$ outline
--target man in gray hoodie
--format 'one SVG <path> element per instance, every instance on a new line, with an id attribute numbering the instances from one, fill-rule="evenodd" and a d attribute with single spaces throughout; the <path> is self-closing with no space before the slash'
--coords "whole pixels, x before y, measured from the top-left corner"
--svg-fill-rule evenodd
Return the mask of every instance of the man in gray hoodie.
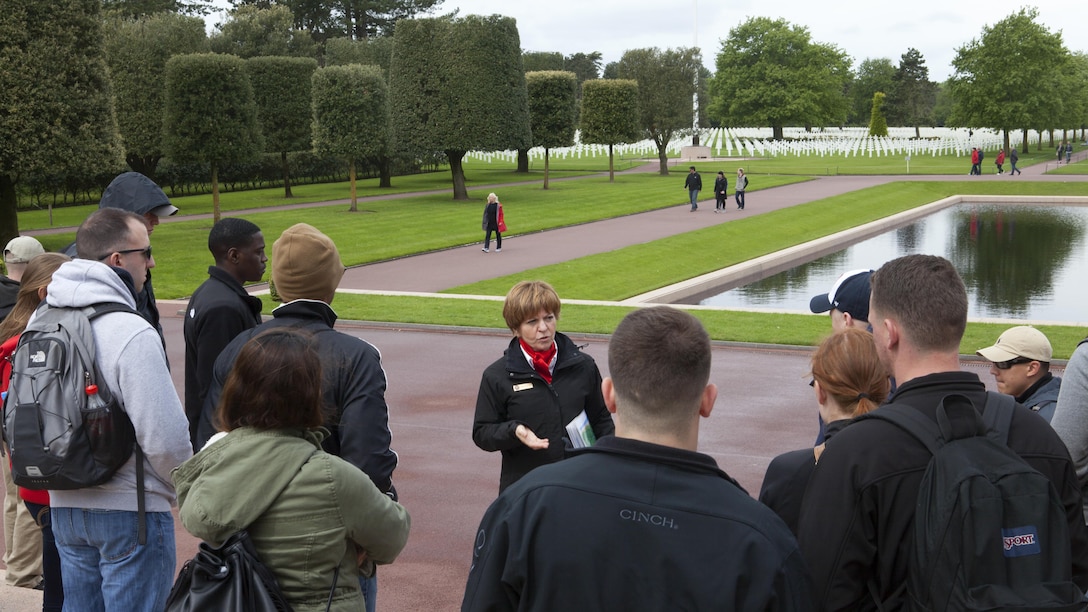
<path id="1" fill-rule="evenodd" d="M 176 556 L 173 519 L 170 511 L 175 499 L 170 472 L 192 455 L 184 411 L 171 379 L 161 339 L 145 318 L 124 312 L 112 312 L 92 320 L 98 366 L 103 380 L 130 416 L 143 457 L 136 454 L 104 484 L 75 490 L 50 490 L 53 528 L 61 560 L 66 606 L 76 610 L 162 611 L 174 578 Z M 101 303 L 121 303 L 133 309 L 148 276 L 147 271 L 155 265 L 144 220 L 134 213 L 108 208 L 91 213 L 77 231 L 77 249 L 82 258 L 61 265 L 47 288 L 47 304 L 56 307 L 84 307 Z M 143 460 L 146 513 L 146 543 L 139 543 L 136 463 Z"/>

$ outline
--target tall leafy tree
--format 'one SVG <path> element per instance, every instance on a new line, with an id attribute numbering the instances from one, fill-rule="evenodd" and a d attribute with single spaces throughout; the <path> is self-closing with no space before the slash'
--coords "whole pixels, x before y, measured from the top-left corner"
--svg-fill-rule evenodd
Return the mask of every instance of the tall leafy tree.
<path id="1" fill-rule="evenodd" d="M 388 75 L 391 63 L 393 44 L 393 37 L 391 36 L 374 37 L 364 40 L 355 40 L 344 37 L 327 40 L 325 46 L 325 66 L 355 64 L 380 66 L 388 81 Z"/>
<path id="2" fill-rule="evenodd" d="M 844 91 L 849 78 L 850 61 L 845 52 L 833 45 L 813 42 L 807 28 L 791 25 L 784 20 L 754 16 L 729 32 L 729 37 L 724 40 L 716 61 L 717 72 L 711 85 L 711 105 L 709 116 L 726 125 L 771 125 L 774 139 L 782 139 L 784 125 L 841 125 L 845 119 L 847 106 Z"/>
<path id="3" fill-rule="evenodd" d="M 602 79 L 583 82 L 583 94 L 581 102 L 580 125 L 580 140 L 585 143 L 609 145 L 609 180 L 614 183 L 614 145 L 638 141 L 641 137 L 642 131 L 640 124 L 638 81 L 629 79 Z"/>
<path id="4" fill-rule="evenodd" d="M 348 160 L 351 189 L 351 212 L 357 212 L 356 161 L 368 158 L 376 158 L 385 154 L 389 147 L 389 103 L 386 82 L 379 67 L 351 64 L 344 66 L 332 66 L 316 71 L 313 76 L 313 144 L 317 153 L 338 156 Z"/>
<path id="5" fill-rule="evenodd" d="M 164 154 L 162 139 L 162 125 L 164 110 L 165 64 L 172 55 L 195 53 L 205 50 L 206 40 L 203 20 L 197 17 L 184 16 L 169 12 L 161 12 L 148 17 L 133 19 L 111 19 L 106 22 L 104 40 L 106 57 L 112 78 L 118 125 L 125 145 L 125 160 L 132 170 L 155 178 L 158 164 Z"/>
<path id="6" fill-rule="evenodd" d="M 537 71 L 526 73 L 526 78 L 533 145 L 543 147 L 545 152 L 545 169 L 543 188 L 549 189 L 550 157 L 550 148 L 574 145 L 577 78 L 574 73 L 562 71 Z"/>
<path id="7" fill-rule="evenodd" d="M 898 125 L 913 126 L 915 130 L 915 137 L 920 139 L 920 126 L 924 124 L 932 124 L 932 111 L 936 101 L 937 84 L 929 80 L 928 69 L 920 52 L 914 48 L 910 48 L 901 57 L 900 63 L 893 77 L 892 87 L 889 98 L 889 108 L 887 113 L 891 121 Z"/>
<path id="8" fill-rule="evenodd" d="M 563 70 L 575 73 L 579 85 L 586 81 L 599 78 L 601 70 L 602 56 L 601 52 L 579 53 L 568 55 L 563 58 Z"/>
<path id="9" fill-rule="evenodd" d="M 169 13 L 196 16 L 207 15 L 212 9 L 213 0 L 102 0 L 103 13 L 107 15 L 125 18 L 136 18 L 164 13 Z"/>
<path id="10" fill-rule="evenodd" d="M 954 72 L 950 80 L 950 88 L 954 101 L 950 124 L 968 127 L 987 127 L 1004 132 L 1004 147 L 1009 148 L 1009 130 L 1044 129 L 1058 124 L 1062 116 L 1064 90 L 1062 80 L 1068 75 L 1067 66 L 1071 56 L 1063 44 L 1061 32 L 1053 33 L 1037 22 L 1037 8 L 1022 9 L 991 26 L 984 27 L 981 36 L 959 48 L 953 61 Z M 1028 151 L 1028 143 L 1025 137 L 1021 151 Z"/>
<path id="11" fill-rule="evenodd" d="M 16 185 L 19 181 L 31 177 L 53 177 L 59 180 L 88 179 L 117 171 L 123 165 L 123 152 L 112 105 L 107 67 L 103 57 L 100 6 L 98 0 L 58 0 L 47 3 L 36 0 L 6 0 L 0 14 L 0 145 L 0 240 L 5 242 L 19 234 Z"/>
<path id="12" fill-rule="evenodd" d="M 660 50 L 656 48 L 628 50 L 616 65 L 617 78 L 635 80 L 638 84 L 640 125 L 646 135 L 654 141 L 658 151 L 660 175 L 668 175 L 667 146 L 674 137 L 690 132 L 693 125 L 693 100 L 701 58 L 697 48 Z"/>
<path id="13" fill-rule="evenodd" d="M 564 58 L 562 54 L 558 52 L 524 52 L 522 56 L 523 66 L 526 72 L 549 71 L 560 71 L 564 70 Z"/>
<path id="14" fill-rule="evenodd" d="M 467 151 L 492 151 L 525 148 L 531 144 L 527 91 L 521 60 L 520 40 L 514 19 L 497 15 L 485 17 L 471 15 L 458 19 L 416 19 L 399 21 L 396 28 L 390 76 L 390 89 L 394 134 L 397 146 L 407 154 L 422 157 L 437 151 L 444 152 L 450 165 L 455 200 L 468 200 L 462 160 Z"/>
<path id="15" fill-rule="evenodd" d="M 884 106 L 886 97 L 884 93 L 879 91 L 874 93 L 871 108 L 869 127 L 869 135 L 876 137 L 884 137 L 888 136 L 888 126 L 884 111 Z"/>
<path id="16" fill-rule="evenodd" d="M 166 64 L 164 132 L 164 144 L 168 157 L 182 163 L 205 163 L 210 165 L 213 199 L 213 216 L 216 223 L 220 220 L 218 168 L 225 163 L 249 161 L 258 158 L 264 146 L 258 123 L 253 91 L 243 60 L 235 56 L 206 53 L 173 56 Z"/>
<path id="17" fill-rule="evenodd" d="M 361 40 L 377 36 L 392 35 L 396 21 L 428 14 L 438 9 L 443 0 L 230 0 L 234 7 L 250 5 L 266 7 L 273 5 L 283 5 L 291 9 L 297 28 L 310 31 L 318 42 L 323 42 L 331 38 L 344 37 Z"/>
<path id="18" fill-rule="evenodd" d="M 267 8 L 255 6 L 242 6 L 231 12 L 228 20 L 217 26 L 218 32 L 209 37 L 209 46 L 213 52 L 236 55 L 243 58 L 262 56 L 283 56 L 312 57 L 316 56 L 317 48 L 309 32 L 295 28 L 291 11 L 286 6 L 274 5 Z"/>
<path id="19" fill-rule="evenodd" d="M 293 198 L 287 152 L 307 150 L 312 147 L 311 116 L 311 98 L 312 76 L 317 67 L 316 60 L 309 58 L 287 57 L 255 57 L 246 61 L 246 68 L 254 93 L 258 119 L 265 144 L 265 151 L 280 154 L 284 185 L 285 198 Z"/>
<path id="20" fill-rule="evenodd" d="M 861 62 L 848 88 L 848 93 L 850 106 L 847 118 L 847 122 L 853 125 L 865 125 L 869 121 L 873 96 L 877 92 L 891 92 L 893 80 L 896 70 L 891 60 L 887 58 L 867 58 Z"/>

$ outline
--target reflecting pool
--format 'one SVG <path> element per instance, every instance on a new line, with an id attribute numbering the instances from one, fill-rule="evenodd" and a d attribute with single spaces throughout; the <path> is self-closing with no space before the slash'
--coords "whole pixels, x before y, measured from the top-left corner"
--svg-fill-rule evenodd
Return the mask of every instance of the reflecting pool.
<path id="1" fill-rule="evenodd" d="M 731 289 L 708 297 L 698 297 L 686 302 L 733 308 L 779 309 L 807 312 L 810 297 L 828 290 L 842 272 L 862 268 L 879 268 L 884 262 L 903 255 L 919 253 L 942 255 L 951 261 L 962 276 L 967 287 L 970 318 L 1010 318 L 1043 321 L 1078 322 L 1088 320 L 1088 254 L 1083 235 L 1088 222 L 1088 207 L 967 204 L 958 204 L 923 219 L 748 285 Z"/>

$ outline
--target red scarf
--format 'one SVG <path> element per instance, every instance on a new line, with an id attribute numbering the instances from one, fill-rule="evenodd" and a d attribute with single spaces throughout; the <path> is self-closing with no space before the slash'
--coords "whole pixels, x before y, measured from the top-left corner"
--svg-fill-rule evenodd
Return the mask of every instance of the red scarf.
<path id="1" fill-rule="evenodd" d="M 544 378 L 547 383 L 551 384 L 552 380 L 551 364 L 557 353 L 557 346 L 555 342 L 545 351 L 537 351 L 524 341 L 519 338 L 520 345 L 524 352 L 529 356 L 531 364 L 536 371 Z"/>

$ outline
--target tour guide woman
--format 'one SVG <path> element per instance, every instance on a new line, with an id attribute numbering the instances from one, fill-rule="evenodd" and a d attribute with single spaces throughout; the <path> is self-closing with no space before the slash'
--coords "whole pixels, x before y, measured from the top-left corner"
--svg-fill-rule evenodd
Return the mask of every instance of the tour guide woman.
<path id="1" fill-rule="evenodd" d="M 559 297 L 551 286 L 541 281 L 522 281 L 515 285 L 506 296 L 503 311 L 505 322 L 515 335 L 503 356 L 485 369 L 478 394 L 472 436 L 477 446 L 485 451 L 502 451 L 500 492 L 534 468 L 563 459 L 565 442 L 577 446 L 591 443 L 596 438 L 614 433 L 614 426 L 601 394 L 601 376 L 593 359 L 582 351 L 566 336 L 555 331 L 561 307 Z M 582 430 L 592 430 L 592 435 L 577 436 L 572 444 L 567 425 L 585 423 Z"/>
<path id="2" fill-rule="evenodd" d="M 202 450 L 173 471 L 181 521 L 191 534 L 217 545 L 239 530 L 246 528 L 260 558 L 274 575 L 295 612 L 363 610 L 364 604 L 358 574 L 372 575 L 375 564 L 391 563 L 403 549 L 409 533 L 409 517 L 403 507 L 378 490 L 367 475 L 353 465 L 322 450 L 321 441 L 328 432 L 323 429 L 321 365 L 311 333 L 281 326 L 253 336 L 242 348 L 223 389 L 217 413 L 218 424 L 229 433 L 214 436 Z"/>

